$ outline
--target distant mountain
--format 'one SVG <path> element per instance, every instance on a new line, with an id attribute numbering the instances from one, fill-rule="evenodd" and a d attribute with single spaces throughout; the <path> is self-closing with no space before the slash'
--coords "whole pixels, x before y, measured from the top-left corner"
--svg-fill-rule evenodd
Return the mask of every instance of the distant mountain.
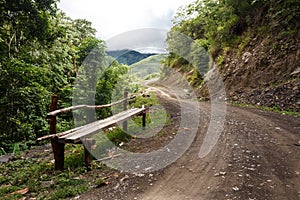
<path id="1" fill-rule="evenodd" d="M 131 65 L 140 61 L 146 58 L 157 54 L 149 53 L 141 53 L 137 51 L 126 49 L 122 50 L 108 51 L 107 53 L 108 55 L 114 58 L 120 63 L 128 65 Z"/>

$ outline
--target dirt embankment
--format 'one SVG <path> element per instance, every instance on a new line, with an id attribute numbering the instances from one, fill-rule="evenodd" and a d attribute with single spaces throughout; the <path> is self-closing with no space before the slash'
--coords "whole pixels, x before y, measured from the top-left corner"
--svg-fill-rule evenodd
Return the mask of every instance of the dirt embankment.
<path id="1" fill-rule="evenodd" d="M 283 39 L 283 37 L 275 36 L 262 37 L 258 36 L 251 39 L 250 41 L 243 51 L 233 50 L 224 55 L 224 62 L 218 69 L 222 75 L 227 94 L 227 98 L 235 102 L 271 107 L 275 107 L 283 110 L 300 111 L 300 46 L 299 39 Z M 209 96 L 207 91 L 204 87 L 199 89 L 200 96 Z"/>

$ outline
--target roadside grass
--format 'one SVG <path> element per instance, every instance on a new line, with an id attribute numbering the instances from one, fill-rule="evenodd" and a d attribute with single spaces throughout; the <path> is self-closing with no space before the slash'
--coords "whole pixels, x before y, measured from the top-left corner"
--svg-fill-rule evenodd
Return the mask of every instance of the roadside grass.
<path id="1" fill-rule="evenodd" d="M 253 105 L 249 104 L 241 103 L 232 102 L 231 104 L 235 106 L 242 107 L 254 108 L 265 111 L 273 112 L 284 115 L 295 116 L 300 117 L 300 112 L 298 112 L 287 110 L 281 110 L 280 108 L 276 107 L 271 107 L 261 106 Z"/>
<path id="2" fill-rule="evenodd" d="M 52 160 L 52 156 L 46 156 L 40 155 L 40 158 L 34 157 L 30 157 L 26 158 L 25 152 L 18 153 L 16 157 L 14 157 L 12 161 L 0 165 L 1 176 L 0 177 L 0 193 L 1 199 L 8 200 L 13 199 L 22 199 L 23 197 L 41 199 L 64 199 L 78 195 L 91 190 L 95 184 L 95 180 L 88 179 L 88 173 L 83 162 L 83 149 L 82 145 L 67 145 L 66 147 L 65 170 L 58 172 L 54 170 L 54 165 Z M 104 166 L 92 164 L 92 169 L 101 168 Z"/>
<path id="3" fill-rule="evenodd" d="M 118 146 L 123 142 L 129 142 L 132 138 L 133 137 L 122 130 L 122 129 L 118 127 L 118 128 L 113 129 L 115 130 L 109 131 L 107 133 L 107 138 L 116 145 Z"/>
<path id="4" fill-rule="evenodd" d="M 139 137 L 151 137 L 155 135 L 152 130 L 159 130 L 163 127 L 170 124 L 171 122 L 171 117 L 169 113 L 161 106 L 157 97 L 153 94 L 148 94 L 150 95 L 140 96 L 134 100 L 136 101 L 131 102 L 131 104 L 135 107 L 140 107 L 144 106 L 146 107 L 150 107 L 146 115 L 146 127 L 144 130 L 142 127 L 142 117 L 140 116 L 136 116 L 131 119 L 133 120 L 128 120 L 128 130 L 127 132 L 131 134 L 134 138 Z"/>

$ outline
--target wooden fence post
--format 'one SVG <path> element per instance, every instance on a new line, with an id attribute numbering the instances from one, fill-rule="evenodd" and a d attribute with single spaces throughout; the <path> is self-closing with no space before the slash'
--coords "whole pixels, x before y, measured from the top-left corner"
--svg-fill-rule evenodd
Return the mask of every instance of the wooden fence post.
<path id="1" fill-rule="evenodd" d="M 54 137 L 51 139 L 51 143 L 55 161 L 55 170 L 62 170 L 64 165 L 64 148 L 65 144 L 63 143 L 59 143 L 58 141 L 58 137 Z M 55 135 L 56 133 L 56 116 L 51 116 L 50 119 L 50 135 Z M 57 95 L 52 95 L 51 98 L 50 112 L 51 112 L 57 109 L 58 99 Z"/>
<path id="2" fill-rule="evenodd" d="M 124 99 L 125 99 L 123 103 L 123 109 L 124 111 L 127 110 L 127 106 L 128 102 L 127 97 L 128 99 L 128 91 L 129 90 L 125 89 L 124 94 Z M 128 126 L 127 121 L 126 119 L 123 123 L 123 130 L 126 132 L 128 130 Z"/>

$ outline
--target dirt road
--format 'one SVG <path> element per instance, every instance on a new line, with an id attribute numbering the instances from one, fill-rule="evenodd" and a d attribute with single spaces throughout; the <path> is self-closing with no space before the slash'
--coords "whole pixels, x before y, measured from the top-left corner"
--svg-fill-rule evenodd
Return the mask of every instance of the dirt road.
<path id="1" fill-rule="evenodd" d="M 158 173 L 150 174 L 152 178 L 144 178 L 148 177 L 147 173 L 143 179 L 132 179 L 128 178 L 127 189 L 107 199 L 132 199 L 155 200 L 180 200 L 187 199 L 191 200 L 214 199 L 243 199 L 241 200 L 261 199 L 280 200 L 289 199 L 293 200 L 300 199 L 300 118 L 262 111 L 256 109 L 235 107 L 227 105 L 226 118 L 224 128 L 214 147 L 210 153 L 203 158 L 199 157 L 200 148 L 206 135 L 211 117 L 211 104 L 202 102 L 204 103 L 199 103 L 199 111 L 200 119 L 199 128 L 195 139 L 187 151 L 176 161 Z M 180 123 L 180 107 L 178 101 L 171 96 L 162 93 L 158 94 L 162 104 L 172 117 L 172 125 L 169 131 L 174 132 L 174 128 L 178 130 L 180 127 L 175 125 Z M 148 140 L 143 147 L 149 151 L 153 149 L 166 145 L 159 140 Z M 101 199 L 106 199 L 103 194 L 107 194 L 116 190 L 103 189 L 97 193 L 101 194 Z M 90 198 L 91 196 L 85 198 L 94 199 L 98 198 Z M 149 183 L 147 179 L 152 179 Z"/>
<path id="2" fill-rule="evenodd" d="M 204 129 L 200 129 L 196 139 L 189 150 L 178 161 L 167 168 L 157 182 L 143 194 L 140 199 L 232 199 L 300 199 L 300 122 L 299 118 L 284 116 L 273 113 L 268 113 L 251 109 L 239 108 L 228 106 L 227 111 L 227 118 L 225 128 L 217 144 L 209 155 L 204 158 L 200 159 L 198 155 L 207 127 L 206 121 L 202 120 L 200 126 Z M 209 109 L 209 105 L 205 103 L 200 103 L 201 115 L 208 117 Z"/>

